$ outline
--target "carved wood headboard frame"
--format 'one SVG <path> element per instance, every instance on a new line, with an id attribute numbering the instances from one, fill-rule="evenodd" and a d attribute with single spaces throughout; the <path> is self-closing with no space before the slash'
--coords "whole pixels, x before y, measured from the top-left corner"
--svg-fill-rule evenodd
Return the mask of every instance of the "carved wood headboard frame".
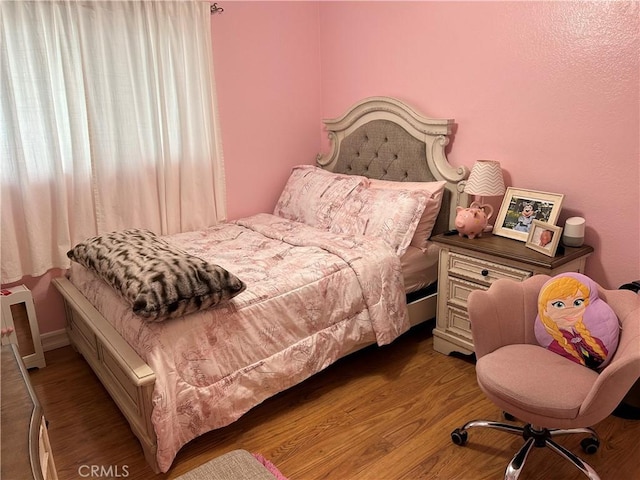
<path id="1" fill-rule="evenodd" d="M 354 105 L 340 118 L 323 120 L 331 143 L 331 152 L 327 155 L 318 154 L 317 163 L 320 167 L 339 173 L 363 175 L 367 177 L 398 181 L 430 181 L 443 180 L 447 182 L 442 207 L 433 233 L 439 233 L 455 226 L 456 206 L 468 206 L 468 195 L 463 191 L 469 172 L 467 167 L 453 167 L 446 158 L 445 149 L 452 131 L 453 119 L 435 119 L 424 117 L 399 100 L 389 97 L 370 97 Z"/>

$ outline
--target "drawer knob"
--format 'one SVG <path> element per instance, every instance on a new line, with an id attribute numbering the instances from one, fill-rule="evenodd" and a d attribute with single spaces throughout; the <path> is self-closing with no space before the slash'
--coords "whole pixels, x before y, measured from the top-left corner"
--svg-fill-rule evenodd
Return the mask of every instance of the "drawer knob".
<path id="1" fill-rule="evenodd" d="M 488 276 L 489 272 L 487 269 L 483 269 L 481 272 L 482 276 L 486 276 L 484 277 Z"/>

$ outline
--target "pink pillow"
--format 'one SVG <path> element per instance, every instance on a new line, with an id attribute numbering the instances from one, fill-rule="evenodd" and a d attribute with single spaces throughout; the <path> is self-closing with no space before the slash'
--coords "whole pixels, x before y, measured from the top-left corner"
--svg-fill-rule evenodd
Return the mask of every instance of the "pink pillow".
<path id="1" fill-rule="evenodd" d="M 350 193 L 359 186 L 368 186 L 368 179 L 361 176 L 337 174 L 311 165 L 301 165 L 293 168 L 289 178 L 274 209 L 274 215 L 325 230 L 329 229 L 333 217 Z"/>
<path id="2" fill-rule="evenodd" d="M 446 183 L 445 181 L 425 182 L 400 182 L 371 179 L 369 187 L 379 189 L 406 190 L 422 192 L 426 196 L 427 200 L 425 208 L 417 226 L 415 233 L 410 243 L 410 245 L 423 249 L 427 248 L 429 239 L 436 222 L 437 217 L 439 213 L 442 201 L 443 193 Z"/>
<path id="3" fill-rule="evenodd" d="M 392 247 L 398 256 L 402 256 L 411 242 L 427 202 L 426 194 L 416 191 L 367 188 L 362 186 L 354 190 L 335 215 L 331 224 L 330 231 L 335 233 L 350 234 L 357 234 L 382 238 Z"/>
<path id="4" fill-rule="evenodd" d="M 542 286 L 538 299 L 538 314 L 534 326 L 536 339 L 540 345 L 570 360 L 593 369 L 600 369 L 606 366 L 617 348 L 619 339 L 619 321 L 613 309 L 599 297 L 597 285 L 593 280 L 583 274 L 568 272 L 554 276 Z"/>

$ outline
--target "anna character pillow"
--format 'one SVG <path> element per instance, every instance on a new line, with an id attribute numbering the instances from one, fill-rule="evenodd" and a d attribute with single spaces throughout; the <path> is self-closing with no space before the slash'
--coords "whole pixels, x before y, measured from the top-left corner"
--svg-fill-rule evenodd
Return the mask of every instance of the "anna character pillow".
<path id="1" fill-rule="evenodd" d="M 540 345 L 575 362 L 593 369 L 602 369 L 608 364 L 617 347 L 619 338 L 619 321 L 611 307 L 598 296 L 597 284 L 587 276 L 577 273 L 570 272 L 558 275 L 550 279 L 543 285 L 538 298 L 538 314 L 535 324 L 535 336 Z"/>

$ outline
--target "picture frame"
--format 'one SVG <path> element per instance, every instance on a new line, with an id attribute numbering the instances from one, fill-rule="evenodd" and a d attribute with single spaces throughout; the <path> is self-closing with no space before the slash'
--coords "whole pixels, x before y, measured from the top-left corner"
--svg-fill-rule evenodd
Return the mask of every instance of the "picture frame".
<path id="1" fill-rule="evenodd" d="M 527 241 L 533 220 L 538 220 L 555 227 L 564 199 L 564 194 L 546 192 L 508 187 L 496 219 L 493 234 L 525 242 Z"/>
<path id="2" fill-rule="evenodd" d="M 557 226 L 538 220 L 533 220 L 525 245 L 525 246 L 539 252 L 551 257 L 555 256 L 560 240 L 562 231 L 562 227 Z"/>

